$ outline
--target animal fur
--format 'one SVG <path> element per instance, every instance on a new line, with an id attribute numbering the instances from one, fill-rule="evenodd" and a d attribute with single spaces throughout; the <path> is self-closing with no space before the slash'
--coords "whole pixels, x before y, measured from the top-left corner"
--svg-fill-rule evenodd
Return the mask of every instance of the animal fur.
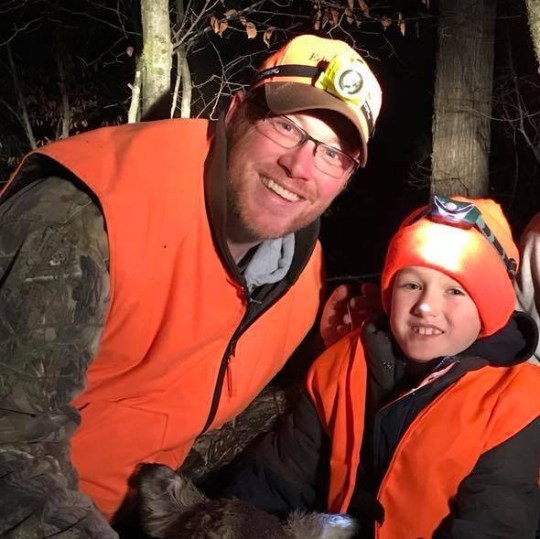
<path id="1" fill-rule="evenodd" d="M 224 499 L 210 500 L 189 480 L 177 474 L 166 466 L 155 464 L 145 464 L 140 467 L 138 475 L 138 483 L 141 505 L 141 518 L 143 527 L 148 534 L 158 539 L 333 539 L 350 539 L 356 532 L 356 525 L 352 519 L 345 515 L 336 515 L 317 513 L 293 512 L 284 524 L 276 517 L 236 499 Z"/>

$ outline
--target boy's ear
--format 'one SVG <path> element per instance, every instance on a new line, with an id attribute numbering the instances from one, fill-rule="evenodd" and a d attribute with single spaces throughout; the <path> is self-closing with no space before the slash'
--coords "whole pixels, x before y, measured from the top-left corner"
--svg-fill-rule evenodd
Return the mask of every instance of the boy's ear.
<path id="1" fill-rule="evenodd" d="M 228 126 L 231 120 L 239 107 L 246 100 L 247 96 L 245 91 L 241 90 L 234 94 L 230 103 L 227 110 L 225 117 L 225 125 Z"/>

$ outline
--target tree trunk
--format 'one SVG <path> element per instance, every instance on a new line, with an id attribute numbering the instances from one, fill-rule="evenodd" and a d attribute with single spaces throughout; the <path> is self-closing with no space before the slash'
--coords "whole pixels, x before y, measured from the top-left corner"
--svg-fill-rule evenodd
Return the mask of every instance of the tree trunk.
<path id="1" fill-rule="evenodd" d="M 142 115 L 147 114 L 152 107 L 158 104 L 159 100 L 170 93 L 172 58 L 172 45 L 170 35 L 169 0 L 141 0 L 141 15 L 143 31 L 142 91 Z"/>
<path id="2" fill-rule="evenodd" d="M 471 196 L 483 196 L 488 194 L 490 135 L 490 121 L 492 97 L 496 0 L 440 0 L 439 36 L 435 88 L 432 167 L 432 191 L 441 194 L 459 194 Z"/>
<path id="3" fill-rule="evenodd" d="M 540 66 L 540 0 L 526 0 L 527 9 L 529 25 L 532 40 L 537 61 Z"/>

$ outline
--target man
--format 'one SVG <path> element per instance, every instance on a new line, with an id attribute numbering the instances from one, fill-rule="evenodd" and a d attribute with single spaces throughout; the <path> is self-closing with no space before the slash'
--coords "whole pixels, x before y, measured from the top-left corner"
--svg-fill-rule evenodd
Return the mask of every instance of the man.
<path id="1" fill-rule="evenodd" d="M 102 129 L 47 146 L 27 157 L 4 192 L 0 215 L 0 308 L 1 356 L 0 534 L 17 531 L 18 537 L 55 535 L 69 528 L 69 537 L 115 537 L 102 516 L 111 519 L 127 492 L 128 479 L 140 462 L 153 461 L 176 467 L 182 463 L 197 435 L 224 424 L 241 412 L 281 367 L 314 323 L 322 288 L 321 252 L 317 242 L 318 218 L 343 189 L 353 171 L 367 161 L 367 143 L 381 106 L 381 90 L 361 56 L 343 42 L 301 35 L 265 61 L 248 92 L 235 95 L 225 117 L 214 126 L 203 120 L 174 120 Z"/>

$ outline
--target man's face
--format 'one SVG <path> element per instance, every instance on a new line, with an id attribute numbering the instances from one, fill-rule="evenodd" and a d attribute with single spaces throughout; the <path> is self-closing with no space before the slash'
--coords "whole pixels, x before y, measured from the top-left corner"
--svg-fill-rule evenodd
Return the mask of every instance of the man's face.
<path id="1" fill-rule="evenodd" d="M 298 148 L 286 149 L 275 143 L 255 128 L 255 119 L 247 119 L 229 124 L 228 185 L 228 236 L 234 241 L 257 241 L 280 237 L 304 227 L 316 220 L 326 209 L 347 184 L 349 172 L 336 179 L 318 170 L 314 164 L 314 143 L 310 140 Z M 299 126 L 317 140 L 346 151 L 344 128 L 336 123 L 336 118 L 325 112 L 287 114 Z"/>
<path id="2" fill-rule="evenodd" d="M 441 356 L 452 356 L 466 349 L 477 339 L 481 329 L 480 317 L 475 303 L 460 283 L 449 276 L 435 269 L 417 266 L 407 266 L 398 272 L 394 279 L 390 312 L 390 324 L 393 335 L 404 354 L 410 359 L 419 362 L 425 362 Z"/>

